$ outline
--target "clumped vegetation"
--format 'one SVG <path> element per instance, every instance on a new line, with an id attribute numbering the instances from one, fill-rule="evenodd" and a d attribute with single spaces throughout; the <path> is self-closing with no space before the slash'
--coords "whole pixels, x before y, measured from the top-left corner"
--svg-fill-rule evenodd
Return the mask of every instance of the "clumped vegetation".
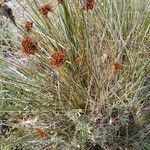
<path id="1" fill-rule="evenodd" d="M 28 0 L 24 2 L 17 0 L 18 5 L 23 9 L 27 16 L 23 23 L 19 23 L 19 18 L 15 17 L 15 26 L 18 30 L 19 34 L 15 41 L 6 30 L 2 30 L 0 39 L 1 47 L 5 44 L 14 51 L 16 58 L 5 59 L 1 50 L 0 65 L 0 116 L 1 120 L 0 127 L 0 149 L 5 150 L 49 150 L 53 149 L 58 150 L 140 150 L 148 150 L 150 147 L 149 141 L 150 129 L 149 121 L 150 75 L 149 77 L 150 35 L 149 31 L 150 25 L 150 16 L 149 12 L 150 4 L 149 0 L 87 0 L 83 1 L 75 0 L 42 1 Z M 6 32 L 9 36 L 3 36 Z"/>

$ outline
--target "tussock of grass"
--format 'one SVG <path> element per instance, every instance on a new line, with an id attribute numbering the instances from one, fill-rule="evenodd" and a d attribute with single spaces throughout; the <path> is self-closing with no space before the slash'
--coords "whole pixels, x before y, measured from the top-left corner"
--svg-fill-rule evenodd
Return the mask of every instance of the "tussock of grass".
<path id="1" fill-rule="evenodd" d="M 25 4 L 17 0 L 18 3 L 28 15 L 29 19 L 22 24 L 17 24 L 20 35 L 19 39 L 20 45 L 12 45 L 11 48 L 18 47 L 21 58 L 10 61 L 1 56 L 0 61 L 0 116 L 2 119 L 0 126 L 1 133 L 0 140 L 1 149 L 12 149 L 16 147 L 19 149 L 75 149 L 89 150 L 100 149 L 108 150 L 139 149 L 148 150 L 150 146 L 148 141 L 149 137 L 149 37 L 149 10 L 150 4 L 148 0 L 114 0 L 97 0 L 92 9 L 86 10 L 82 9 L 86 2 L 82 3 L 76 0 L 72 1 L 63 0 L 60 4 L 54 2 L 48 3 L 46 0 L 41 3 L 36 1 L 26 0 Z M 48 14 L 41 14 L 41 9 L 45 8 L 49 10 Z M 23 24 L 28 21 L 33 22 L 33 28 Z M 47 8 L 46 4 L 51 5 L 52 11 Z M 23 37 L 30 37 L 28 40 L 22 41 Z M 11 39 L 5 37 L 6 42 Z M 18 22 L 18 17 L 15 21 Z"/>

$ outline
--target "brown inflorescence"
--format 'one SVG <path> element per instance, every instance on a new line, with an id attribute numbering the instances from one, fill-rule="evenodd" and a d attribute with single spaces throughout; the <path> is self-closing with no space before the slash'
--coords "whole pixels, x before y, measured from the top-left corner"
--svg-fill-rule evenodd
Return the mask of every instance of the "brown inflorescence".
<path id="1" fill-rule="evenodd" d="M 36 129 L 37 133 L 37 137 L 39 138 L 43 138 L 47 136 L 48 135 L 46 131 L 42 129 Z"/>
<path id="2" fill-rule="evenodd" d="M 49 4 L 45 4 L 47 5 L 43 5 L 39 10 L 42 15 L 46 17 L 48 17 L 48 13 L 51 12 L 53 12 L 53 9 L 51 5 Z"/>
<path id="3" fill-rule="evenodd" d="M 28 36 L 24 36 L 26 37 L 23 37 L 22 42 L 22 47 L 23 53 L 28 54 L 30 54 L 35 55 L 35 54 L 38 50 L 38 46 L 36 42 L 29 37 Z"/>
<path id="4" fill-rule="evenodd" d="M 54 66 L 59 67 L 63 65 L 65 63 L 66 57 L 64 52 L 54 52 L 51 56 L 50 64 Z"/>
<path id="5" fill-rule="evenodd" d="M 122 67 L 122 64 L 118 62 L 114 62 L 113 66 L 115 71 L 119 71 Z"/>
<path id="6" fill-rule="evenodd" d="M 26 31 L 29 32 L 31 31 L 33 26 L 33 22 L 29 21 L 26 21 L 24 26 Z"/>
<path id="7" fill-rule="evenodd" d="M 93 9 L 95 4 L 95 0 L 86 0 L 86 1 L 83 7 L 83 10 L 92 10 Z"/>

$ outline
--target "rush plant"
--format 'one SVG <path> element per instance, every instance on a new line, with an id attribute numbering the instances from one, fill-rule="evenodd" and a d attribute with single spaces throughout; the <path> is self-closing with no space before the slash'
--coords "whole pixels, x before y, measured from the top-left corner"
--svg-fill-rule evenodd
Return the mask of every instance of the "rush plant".
<path id="1" fill-rule="evenodd" d="M 1 87 L 0 96 L 0 109 L 1 117 L 7 118 L 1 125 L 2 129 L 6 125 L 7 130 L 3 131 L 0 137 L 0 141 L 1 149 L 29 149 L 38 150 L 45 149 L 68 150 L 72 149 L 77 150 L 122 150 L 127 149 L 131 150 L 138 149 L 149 150 L 148 136 L 149 138 L 149 121 L 148 117 L 149 103 L 149 37 L 150 19 L 149 14 L 150 0 L 87 0 L 83 1 L 75 0 L 42 1 L 28 0 L 24 2 L 17 0 L 18 5 L 23 8 L 28 17 L 20 24 L 19 19 L 15 15 L 16 25 L 20 34 L 16 43 L 18 48 L 17 50 L 21 58 L 16 59 L 9 61 L 2 57 L 0 59 L 0 83 Z"/>

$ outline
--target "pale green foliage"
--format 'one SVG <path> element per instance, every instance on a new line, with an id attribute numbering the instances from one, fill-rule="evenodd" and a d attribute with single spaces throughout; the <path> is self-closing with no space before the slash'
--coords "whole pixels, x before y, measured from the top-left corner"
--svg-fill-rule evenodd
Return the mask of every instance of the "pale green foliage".
<path id="1" fill-rule="evenodd" d="M 18 26 L 20 30 L 20 44 L 22 36 L 27 35 L 38 42 L 40 50 L 35 56 L 23 56 L 24 60 L 22 58 L 9 61 L 0 56 L 0 100 L 0 117 L 4 116 L 9 120 L 5 121 L 13 127 L 5 135 L 1 136 L 0 144 L 2 149 L 9 149 L 18 145 L 26 149 L 36 150 L 47 149 L 73 149 L 97 149 L 104 149 L 108 150 L 117 149 L 121 150 L 126 149 L 133 150 L 138 148 L 142 150 L 148 150 L 149 124 L 149 82 L 149 30 L 150 26 L 149 19 L 149 10 L 150 4 L 149 0 L 98 0 L 93 10 L 86 11 L 81 9 L 83 5 L 78 0 L 70 1 L 64 0 L 64 3 L 59 4 L 51 2 L 54 8 L 54 12 L 50 12 L 48 18 L 44 18 L 38 10 L 46 0 L 42 4 L 34 2 L 30 0 L 26 0 L 26 5 L 24 5 L 18 0 L 18 3 L 28 15 L 33 24 L 32 32 L 26 33 L 23 26 Z M 60 67 L 54 67 L 50 64 L 51 54 L 56 51 L 64 51 L 66 56 L 66 62 Z M 45 129 L 48 135 L 42 139 L 38 139 L 36 133 L 36 128 Z M 115 61 L 121 62 L 121 69 L 116 71 L 113 67 Z M 81 64 L 76 62 L 77 58 L 82 58 Z"/>

